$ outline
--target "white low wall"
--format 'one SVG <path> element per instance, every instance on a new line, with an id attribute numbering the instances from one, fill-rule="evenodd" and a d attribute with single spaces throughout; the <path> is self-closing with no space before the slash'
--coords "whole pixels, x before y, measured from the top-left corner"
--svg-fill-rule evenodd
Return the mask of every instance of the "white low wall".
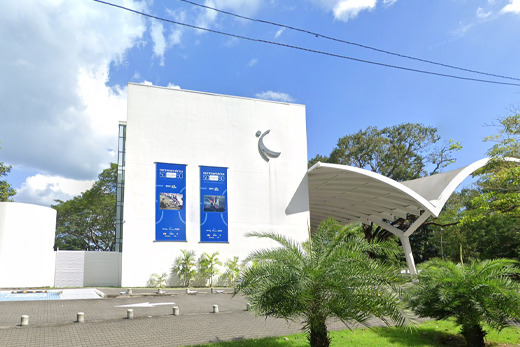
<path id="1" fill-rule="evenodd" d="M 53 248 L 55 236 L 56 216 L 56 211 L 52 208 L 29 204 L 10 202 L 0 202 L 0 288 L 48 287 L 54 285 L 54 273 L 55 253 Z"/>
<path id="2" fill-rule="evenodd" d="M 120 276 L 121 256 L 121 252 L 105 252 L 83 251 L 56 251 L 56 270 L 55 287 L 77 287 L 108 286 L 120 286 L 119 280 Z"/>

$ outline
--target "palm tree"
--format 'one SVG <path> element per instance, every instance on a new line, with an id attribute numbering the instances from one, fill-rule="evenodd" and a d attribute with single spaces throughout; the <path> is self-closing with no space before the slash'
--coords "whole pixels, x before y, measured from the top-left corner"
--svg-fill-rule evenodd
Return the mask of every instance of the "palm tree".
<path id="1" fill-rule="evenodd" d="M 172 271 L 177 274 L 182 281 L 185 287 L 188 288 L 190 284 L 191 280 L 196 274 L 196 268 L 195 251 L 181 250 L 182 255 L 176 258 L 173 266 Z"/>
<path id="2" fill-rule="evenodd" d="M 349 320 L 366 325 L 367 320 L 373 316 L 379 317 L 387 324 L 391 321 L 398 325 L 404 324 L 406 319 L 399 300 L 400 288 L 397 284 L 401 279 L 399 272 L 389 265 L 370 258 L 368 253 L 381 254 L 385 252 L 387 243 L 374 243 L 370 244 L 351 227 L 343 227 L 333 220 L 328 220 L 320 225 L 309 241 L 302 243 L 295 242 L 279 234 L 252 232 L 248 236 L 271 239 L 281 244 L 279 248 L 258 250 L 250 254 L 247 260 L 256 262 L 256 266 L 250 266 L 244 270 L 242 280 L 237 287 L 236 293 L 241 291 L 249 298 L 251 309 L 260 315 L 296 321 L 302 319 L 311 346 L 329 346 L 331 340 L 327 332 L 326 319 L 330 317 L 337 317 L 346 324 Z"/>
<path id="3" fill-rule="evenodd" d="M 225 271 L 221 278 L 228 284 L 234 286 L 239 278 L 241 270 L 243 269 L 243 267 L 239 262 L 239 257 L 236 256 L 232 258 L 234 259 L 228 259 L 225 263 L 226 270 Z"/>
<path id="4" fill-rule="evenodd" d="M 468 347 L 485 347 L 484 339 L 486 332 L 483 328 L 483 323 L 495 329 L 500 330 L 514 323 L 520 322 L 520 284 L 513 281 L 511 277 L 520 273 L 515 261 L 506 259 L 495 259 L 497 260 L 474 261 L 468 264 L 456 264 L 450 261 L 435 260 L 425 263 L 425 268 L 418 275 L 418 281 L 410 290 L 410 296 L 409 300 L 411 308 L 421 317 L 429 317 L 439 320 L 455 318 L 456 324 L 461 326 L 461 334 L 465 337 Z"/>
<path id="5" fill-rule="evenodd" d="M 201 257 L 200 262 L 199 260 L 201 277 L 205 277 L 205 278 L 209 277 L 210 281 L 210 287 L 213 287 L 213 277 L 219 274 L 218 266 L 222 265 L 221 261 L 217 257 L 219 254 L 219 252 L 216 252 L 210 255 L 205 252 Z"/>

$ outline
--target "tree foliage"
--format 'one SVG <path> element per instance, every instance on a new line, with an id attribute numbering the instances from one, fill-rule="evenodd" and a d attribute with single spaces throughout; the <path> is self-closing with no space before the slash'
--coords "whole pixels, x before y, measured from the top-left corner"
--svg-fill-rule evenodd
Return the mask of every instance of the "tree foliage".
<path id="1" fill-rule="evenodd" d="M 485 141 L 493 141 L 494 144 L 487 154 L 491 157 L 490 163 L 474 174 L 478 179 L 472 187 L 452 195 L 438 220 L 454 225 L 445 229 L 444 235 L 446 242 L 444 248 L 449 259 L 468 259 L 472 258 L 487 259 L 502 257 L 520 259 L 520 163 L 505 161 L 505 157 L 520 157 L 520 113 L 508 117 L 500 118 L 495 125 L 498 129 L 498 134 L 487 137 Z"/>
<path id="2" fill-rule="evenodd" d="M 309 161 L 309 166 L 314 165 L 318 161 L 352 166 L 369 170 L 398 181 L 411 180 L 440 172 L 447 166 L 455 161 L 454 153 L 462 148 L 459 142 L 451 141 L 442 144 L 436 128 L 415 123 L 404 123 L 398 125 L 381 129 L 370 127 L 339 139 L 336 146 L 329 156 L 318 155 Z M 387 240 L 393 238 L 393 234 L 381 227 L 371 223 L 363 226 L 366 239 L 371 242 L 375 240 Z M 417 217 L 411 215 L 406 218 L 401 218 L 387 221 L 390 225 L 405 231 Z M 421 229 L 415 232 L 420 233 Z"/>
<path id="3" fill-rule="evenodd" d="M 199 269 L 200 267 L 199 273 L 200 277 L 204 278 L 208 278 L 210 281 L 210 287 L 213 287 L 213 278 L 219 274 L 219 270 L 217 266 L 223 265 L 222 263 L 218 258 L 219 252 L 216 252 L 211 255 L 205 252 L 204 252 L 201 257 L 199 261 Z"/>
<path id="4" fill-rule="evenodd" d="M 228 285 L 234 286 L 239 278 L 240 274 L 244 267 L 240 264 L 239 259 L 240 258 L 236 256 L 231 259 L 226 260 L 224 264 L 225 268 L 225 272 L 221 275 L 221 280 Z"/>
<path id="5" fill-rule="evenodd" d="M 399 283 L 402 279 L 398 270 L 391 265 L 369 258 L 368 253 L 382 254 L 387 252 L 388 243 L 369 243 L 352 230 L 351 226 L 344 227 L 332 220 L 322 222 L 308 242 L 298 243 L 276 233 L 249 233 L 248 236 L 271 239 L 279 243 L 281 247 L 256 251 L 250 254 L 247 260 L 257 262 L 244 270 L 242 281 L 237 287 L 237 292 L 243 292 L 249 299 L 252 309 L 259 315 L 297 321 L 302 320 L 311 346 L 329 346 L 330 342 L 326 325 L 326 318 L 336 317 L 345 323 L 351 320 L 365 325 L 371 316 L 379 317 L 386 323 L 393 322 L 399 325 L 404 324 L 406 319 L 402 311 L 399 299 L 400 291 Z"/>
<path id="6" fill-rule="evenodd" d="M 454 318 L 457 325 L 461 326 L 461 331 L 469 347 L 484 347 L 484 338 L 486 334 L 484 324 L 496 329 L 500 330 L 512 324 L 520 322 L 520 285 L 512 280 L 511 277 L 520 273 L 515 261 L 504 259 L 480 261 L 475 261 L 468 264 L 456 264 L 449 261 L 436 260 L 426 263 L 425 267 L 418 275 L 418 282 L 413 285 L 409 292 L 410 296 L 409 300 L 411 308 L 421 317 L 429 317 L 439 320 Z"/>
<path id="7" fill-rule="evenodd" d="M 113 251 L 115 247 L 116 200 L 117 170 L 117 164 L 112 163 L 110 168 L 104 170 L 98 177 L 92 188 L 72 199 L 67 201 L 56 200 L 57 204 L 52 206 L 57 212 L 57 219 L 55 247 L 64 250 L 82 250 L 105 251 Z"/>
<path id="8" fill-rule="evenodd" d="M 336 146 L 328 157 L 319 155 L 309 161 L 309 167 L 319 161 L 352 166 L 369 170 L 398 181 L 410 180 L 439 172 L 448 165 L 454 162 L 453 153 L 461 148 L 460 144 L 451 140 L 446 144 L 439 144 L 440 138 L 435 127 L 411 123 L 405 123 L 398 125 L 381 129 L 372 126 L 351 135 L 347 135 L 339 139 Z"/>
<path id="9" fill-rule="evenodd" d="M 176 274 L 183 282 L 184 287 L 188 288 L 192 280 L 197 274 L 196 268 L 196 264 L 195 251 L 191 250 L 190 251 L 186 250 L 181 250 L 182 254 L 174 260 L 174 264 L 172 268 L 172 272 Z"/>
<path id="10" fill-rule="evenodd" d="M 16 192 L 6 180 L 0 180 L 0 202 L 12 201 L 11 197 L 15 195 L 17 193 Z M 11 165 L 6 165 L 2 162 L 0 162 L 0 179 L 7 176 L 11 169 Z"/>
<path id="11" fill-rule="evenodd" d="M 148 287 L 159 288 L 163 288 L 167 285 L 168 281 L 168 275 L 165 271 L 163 273 L 159 275 L 158 273 L 153 273 L 150 277 L 147 284 Z"/>

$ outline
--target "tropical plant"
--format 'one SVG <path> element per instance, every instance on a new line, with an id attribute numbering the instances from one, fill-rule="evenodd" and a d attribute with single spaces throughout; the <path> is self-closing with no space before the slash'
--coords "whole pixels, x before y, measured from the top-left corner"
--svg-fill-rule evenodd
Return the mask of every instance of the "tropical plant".
<path id="1" fill-rule="evenodd" d="M 151 275 L 148 281 L 148 287 L 152 287 L 161 288 L 165 287 L 167 283 L 168 277 L 167 273 L 163 272 L 161 275 L 154 273 Z"/>
<path id="2" fill-rule="evenodd" d="M 387 324 L 391 321 L 398 325 L 404 324 L 406 320 L 399 298 L 400 292 L 399 284 L 403 279 L 397 270 L 392 266 L 370 258 L 368 253 L 381 254 L 386 252 L 387 242 L 377 243 L 369 243 L 349 226 L 343 227 L 333 220 L 323 221 L 307 242 L 299 243 L 275 233 L 267 233 L 251 232 L 246 236 L 271 239 L 279 243 L 282 247 L 255 251 L 245 260 L 256 261 L 256 265 L 244 269 L 242 281 L 236 286 L 236 293 L 242 292 L 248 297 L 252 310 L 260 315 L 296 321 L 302 319 L 311 346 L 329 346 L 331 340 L 327 332 L 326 319 L 330 317 L 337 317 L 346 324 L 351 320 L 365 325 L 371 316 L 379 317 Z"/>
<path id="3" fill-rule="evenodd" d="M 172 268 L 172 272 L 176 274 L 183 282 L 184 287 L 188 288 L 192 280 L 195 276 L 197 272 L 196 269 L 195 251 L 191 250 L 190 251 L 186 250 L 181 250 L 182 254 L 174 260 L 174 264 Z"/>
<path id="4" fill-rule="evenodd" d="M 508 258 L 520 259 L 520 226 L 518 222 L 520 218 L 520 167 L 519 162 L 514 162 L 511 158 L 520 158 L 520 104 L 509 117 L 499 118 L 493 125 L 498 129 L 496 134 L 485 138 L 485 141 L 494 143 L 487 154 L 491 159 L 486 166 L 476 172 L 474 176 L 479 179 L 469 188 L 464 189 L 459 193 L 453 193 L 436 222 L 445 226 L 436 233 L 443 238 L 436 237 L 436 243 L 440 246 L 443 240 L 444 255 L 453 260 L 462 259 L 467 260 L 472 258 L 485 259 Z M 414 253 L 417 248 L 412 242 Z"/>
<path id="5" fill-rule="evenodd" d="M 221 261 L 217 257 L 220 253 L 216 252 L 211 255 L 205 252 L 201 257 L 199 261 L 200 271 L 201 277 L 205 278 L 209 278 L 210 282 L 210 287 L 213 287 L 213 277 L 219 274 L 219 269 L 216 267 L 222 265 Z"/>
<path id="6" fill-rule="evenodd" d="M 224 273 L 221 277 L 222 280 L 227 283 L 231 285 L 235 285 L 240 276 L 240 273 L 243 268 L 243 267 L 239 262 L 239 257 L 236 256 L 232 258 L 234 259 L 228 259 L 224 264 L 225 268 L 226 268 Z"/>
<path id="7" fill-rule="evenodd" d="M 465 337 L 468 347 L 483 347 L 486 333 L 483 327 L 484 324 L 492 328 L 499 330 L 512 324 L 520 322 L 520 285 L 510 277 L 520 273 L 515 261 L 506 259 L 497 259 L 495 260 L 475 261 L 465 264 L 439 260 L 433 260 L 424 264 L 424 268 L 418 275 L 418 282 L 413 285 L 409 292 L 409 299 L 410 307 L 421 317 L 429 317 L 439 320 L 454 318 L 457 325 L 461 326 L 461 334 Z"/>

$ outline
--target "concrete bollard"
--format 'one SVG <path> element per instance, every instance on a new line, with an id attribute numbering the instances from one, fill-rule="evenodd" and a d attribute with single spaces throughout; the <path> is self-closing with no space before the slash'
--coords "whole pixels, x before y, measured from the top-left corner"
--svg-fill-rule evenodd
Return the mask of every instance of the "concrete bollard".
<path id="1" fill-rule="evenodd" d="M 85 322 L 84 313 L 85 312 L 80 312 L 78 313 L 77 314 L 77 323 L 83 323 Z"/>
<path id="2" fill-rule="evenodd" d="M 186 294 L 189 294 L 190 291 L 189 288 L 186 288 Z"/>
<path id="3" fill-rule="evenodd" d="M 251 309 L 251 305 L 252 304 L 248 303 L 246 305 L 246 311 L 250 311 Z"/>
<path id="4" fill-rule="evenodd" d="M 178 316 L 180 315 L 179 311 L 179 307 L 175 306 L 173 308 L 173 316 Z"/>
<path id="5" fill-rule="evenodd" d="M 29 316 L 27 315 L 22 315 L 21 318 L 21 326 L 28 326 L 29 322 Z"/>
<path id="6" fill-rule="evenodd" d="M 211 288 L 211 294 L 215 293 L 214 292 L 214 288 Z"/>
<path id="7" fill-rule="evenodd" d="M 219 313 L 219 310 L 218 305 L 213 305 L 213 313 Z"/>
<path id="8" fill-rule="evenodd" d="M 127 289 L 127 294 L 132 294 L 132 289 L 130 288 Z"/>
<path id="9" fill-rule="evenodd" d="M 132 319 L 134 318 L 134 314 L 133 309 L 128 309 L 127 312 L 127 319 Z"/>

